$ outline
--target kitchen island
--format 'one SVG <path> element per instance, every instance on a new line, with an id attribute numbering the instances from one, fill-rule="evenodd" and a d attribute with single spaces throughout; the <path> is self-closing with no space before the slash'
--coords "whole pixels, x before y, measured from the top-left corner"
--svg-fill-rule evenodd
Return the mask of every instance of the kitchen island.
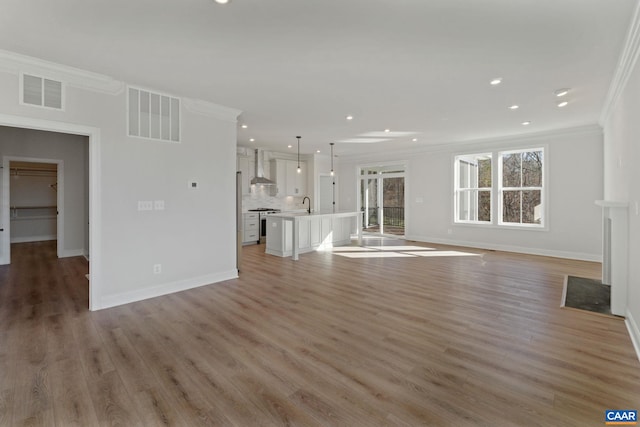
<path id="1" fill-rule="evenodd" d="M 336 246 L 350 245 L 351 241 L 351 232 L 357 229 L 358 241 L 360 245 L 362 238 L 362 212 L 318 213 L 296 212 L 298 213 L 280 213 L 267 216 L 266 221 L 266 253 L 282 257 L 291 256 L 293 260 L 298 260 L 298 255 L 302 253 L 326 249 Z"/>

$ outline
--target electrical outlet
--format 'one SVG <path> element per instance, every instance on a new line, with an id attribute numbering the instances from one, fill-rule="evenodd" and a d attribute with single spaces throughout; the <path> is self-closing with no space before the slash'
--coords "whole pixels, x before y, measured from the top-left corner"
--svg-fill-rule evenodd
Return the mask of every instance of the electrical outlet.
<path id="1" fill-rule="evenodd" d="M 447 230 L 449 235 L 453 234 L 453 230 L 451 229 L 449 229 Z"/>
<path id="2" fill-rule="evenodd" d="M 156 264 L 153 266 L 153 270 L 154 274 L 161 274 L 162 272 L 162 265 L 160 264 Z"/>

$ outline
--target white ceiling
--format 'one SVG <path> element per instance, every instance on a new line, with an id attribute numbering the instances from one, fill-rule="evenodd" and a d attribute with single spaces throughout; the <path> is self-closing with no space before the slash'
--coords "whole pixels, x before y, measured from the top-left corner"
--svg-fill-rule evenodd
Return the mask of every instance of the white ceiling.
<path id="1" fill-rule="evenodd" d="M 238 131 L 238 144 L 283 151 L 301 135 L 301 153 L 328 152 L 329 142 L 362 138 L 385 139 L 384 128 L 391 129 L 391 141 L 368 143 L 336 143 L 336 155 L 413 148 L 420 145 L 480 139 L 565 128 L 598 122 L 637 0 L 234 0 L 224 7 L 208 0 L 0 0 L 0 48 L 104 74 L 132 83 L 182 96 L 198 98 L 242 110 L 240 121 L 249 127 Z M 553 90 L 569 86 L 568 106 L 558 109 Z M 503 84 L 491 87 L 489 80 L 502 76 Z M 512 104 L 519 104 L 519 110 L 508 110 Z M 344 119 L 349 113 L 355 117 L 351 122 Z M 533 122 L 527 127 L 520 123 L 526 120 Z"/>

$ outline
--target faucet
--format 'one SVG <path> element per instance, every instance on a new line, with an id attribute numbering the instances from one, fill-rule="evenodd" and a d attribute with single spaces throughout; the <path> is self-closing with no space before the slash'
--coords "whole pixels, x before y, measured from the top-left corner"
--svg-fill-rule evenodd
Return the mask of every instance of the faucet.
<path id="1" fill-rule="evenodd" d="M 311 201 L 309 197 L 307 196 L 306 195 L 303 199 L 302 203 L 304 206 L 305 200 L 309 200 L 309 206 L 307 210 L 308 214 L 312 213 L 311 212 Z"/>

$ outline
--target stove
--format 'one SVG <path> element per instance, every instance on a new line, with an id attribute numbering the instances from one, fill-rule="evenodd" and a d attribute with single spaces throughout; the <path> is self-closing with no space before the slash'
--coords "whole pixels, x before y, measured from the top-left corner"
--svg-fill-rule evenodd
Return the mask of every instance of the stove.
<path id="1" fill-rule="evenodd" d="M 262 243 L 266 241 L 266 218 L 268 215 L 278 213 L 282 211 L 280 209 L 264 208 L 258 208 L 254 209 L 248 209 L 249 212 L 259 212 L 259 237 L 260 239 L 258 243 Z"/>
<path id="2" fill-rule="evenodd" d="M 264 208 L 257 208 L 255 209 L 251 209 L 247 210 L 250 212 L 269 213 L 278 213 L 282 211 L 280 209 Z"/>

